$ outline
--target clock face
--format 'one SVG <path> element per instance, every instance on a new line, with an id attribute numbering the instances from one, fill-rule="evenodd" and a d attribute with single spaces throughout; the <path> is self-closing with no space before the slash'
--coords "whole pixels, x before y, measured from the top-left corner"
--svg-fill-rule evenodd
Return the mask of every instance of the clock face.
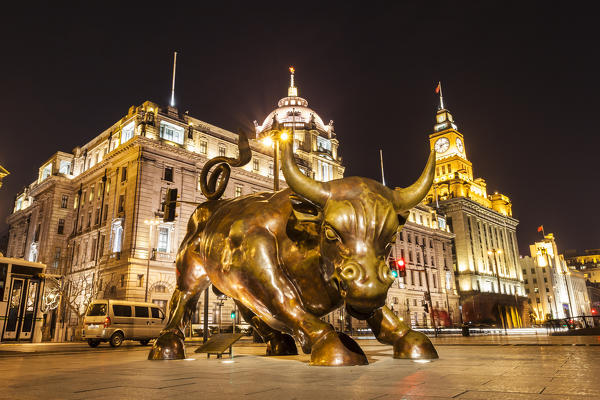
<path id="1" fill-rule="evenodd" d="M 461 154 L 464 150 L 463 143 L 461 139 L 460 138 L 456 138 L 456 146 L 460 153 L 461 151 Z"/>
<path id="2" fill-rule="evenodd" d="M 443 137 L 438 139 L 435 143 L 434 147 L 435 151 L 439 153 L 443 153 L 447 151 L 449 147 L 450 143 L 448 139 L 449 138 Z"/>

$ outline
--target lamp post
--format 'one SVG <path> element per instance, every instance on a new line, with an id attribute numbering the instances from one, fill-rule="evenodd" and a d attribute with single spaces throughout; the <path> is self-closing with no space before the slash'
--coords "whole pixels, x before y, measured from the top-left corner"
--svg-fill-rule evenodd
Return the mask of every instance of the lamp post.
<path id="1" fill-rule="evenodd" d="M 147 269 L 146 273 L 145 292 L 145 302 L 149 301 L 148 300 L 149 280 L 150 265 L 150 261 L 152 252 L 152 237 L 153 227 L 159 224 L 161 222 L 158 220 L 145 220 L 144 223 L 149 226 L 148 246 Z"/>
<path id="2" fill-rule="evenodd" d="M 488 251 L 488 255 L 493 256 L 493 262 L 497 279 L 498 289 L 498 295 L 502 294 L 500 277 L 499 272 L 499 266 L 497 262 L 496 255 L 498 254 L 502 254 L 502 250 L 493 248 L 492 249 Z M 501 318 L 505 333 L 506 336 L 507 334 L 507 322 L 505 317 L 503 318 L 501 314 L 500 302 L 499 304 L 498 302 L 498 309 L 500 318 Z"/>
<path id="3" fill-rule="evenodd" d="M 280 153 L 280 141 L 287 141 L 289 137 L 288 131 L 279 129 L 279 125 L 274 116 L 273 121 L 272 128 L 261 140 L 264 145 L 269 146 L 273 146 L 274 150 L 273 158 L 274 160 L 274 167 L 273 171 L 274 183 L 274 191 L 279 191 L 279 169 L 280 159 L 279 161 Z"/>
<path id="4" fill-rule="evenodd" d="M 445 289 L 446 295 L 446 300 L 448 316 L 448 317 L 451 329 L 454 325 L 451 317 L 449 301 L 448 291 L 451 290 L 451 285 L 449 279 L 448 281 L 448 276 L 449 270 L 447 266 L 444 266 L 444 270 L 446 275 L 445 277 L 446 285 L 445 283 L 446 291 Z"/>

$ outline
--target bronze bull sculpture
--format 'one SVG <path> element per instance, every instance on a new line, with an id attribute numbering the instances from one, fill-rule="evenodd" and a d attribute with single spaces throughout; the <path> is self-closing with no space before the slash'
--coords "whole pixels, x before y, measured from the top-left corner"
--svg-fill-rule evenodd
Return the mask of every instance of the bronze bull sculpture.
<path id="1" fill-rule="evenodd" d="M 251 154 L 246 137 L 240 134 L 238 159 L 216 157 L 207 162 L 201 173 L 202 191 L 209 200 L 197 207 L 189 221 L 187 234 L 180 247 L 177 258 L 177 287 L 170 302 L 169 322 L 155 342 L 148 359 L 184 359 L 185 355 L 183 331 L 196 307 L 200 295 L 210 284 L 235 301 L 243 317 L 266 341 L 268 355 L 297 355 L 296 341 L 304 352 L 311 355 L 311 365 L 335 366 L 368 364 L 367 358 L 355 341 L 345 334 L 336 332 L 332 326 L 319 318 L 343 306 L 352 317 L 366 321 L 380 342 L 393 345 L 394 358 L 421 359 L 438 359 L 437 352 L 428 338 L 423 334 L 412 330 L 385 305 L 387 293 L 394 279 L 386 261 L 399 229 L 405 222 L 409 211 L 425 197 L 433 181 L 435 164 L 435 152 L 431 153 L 425 169 L 419 179 L 408 188 L 392 190 L 374 180 L 358 177 L 350 177 L 327 182 L 319 182 L 304 176 L 295 163 L 291 143 L 282 143 L 282 171 L 290 188 L 273 193 L 259 193 L 226 200 L 218 200 L 224 191 L 230 172 L 230 166 L 241 166 L 250 161 Z M 215 166 L 215 170 L 207 182 L 208 171 Z"/>

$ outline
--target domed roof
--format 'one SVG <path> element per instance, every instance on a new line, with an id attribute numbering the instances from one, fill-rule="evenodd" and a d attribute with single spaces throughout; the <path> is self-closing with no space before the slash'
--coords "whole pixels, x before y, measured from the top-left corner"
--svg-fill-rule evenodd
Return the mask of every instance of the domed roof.
<path id="1" fill-rule="evenodd" d="M 297 89 L 294 85 L 294 69 L 290 67 L 291 77 L 291 83 L 288 89 L 288 96 L 279 100 L 278 104 L 278 108 L 269 113 L 260 126 L 255 120 L 255 127 L 257 135 L 270 129 L 273 123 L 274 117 L 280 125 L 291 127 L 295 123 L 297 129 L 304 129 L 305 125 L 314 122 L 316 128 L 330 134 L 333 130 L 333 121 L 330 121 L 328 125 L 324 124 L 322 119 L 315 111 L 308 107 L 308 101 L 301 97 L 297 96 Z"/>

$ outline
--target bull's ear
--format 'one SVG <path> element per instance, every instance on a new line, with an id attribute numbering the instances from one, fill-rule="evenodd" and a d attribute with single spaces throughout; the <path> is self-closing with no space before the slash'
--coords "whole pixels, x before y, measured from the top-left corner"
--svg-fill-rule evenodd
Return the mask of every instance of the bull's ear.
<path id="1" fill-rule="evenodd" d="M 322 211 L 319 207 L 308 201 L 294 194 L 290 195 L 290 199 L 292 206 L 292 210 L 295 218 L 298 222 L 303 223 L 311 222 L 316 223 L 320 223 L 322 219 Z"/>
<path id="2" fill-rule="evenodd" d="M 398 219 L 400 227 L 401 226 L 403 226 L 409 218 L 410 212 L 408 209 L 407 211 L 403 211 L 397 214 Z"/>

